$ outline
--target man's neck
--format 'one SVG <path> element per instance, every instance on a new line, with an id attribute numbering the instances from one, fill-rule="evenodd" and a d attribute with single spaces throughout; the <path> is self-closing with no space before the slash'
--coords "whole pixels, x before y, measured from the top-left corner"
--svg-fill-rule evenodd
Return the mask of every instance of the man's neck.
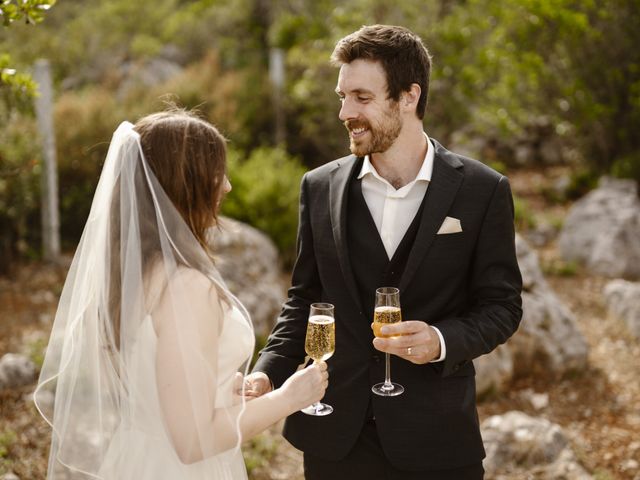
<path id="1" fill-rule="evenodd" d="M 370 160 L 379 175 L 386 179 L 394 188 L 398 189 L 406 185 L 415 179 L 424 161 L 427 151 L 427 141 L 420 122 L 419 126 L 409 129 L 404 129 L 391 147 L 386 152 L 370 154 Z"/>

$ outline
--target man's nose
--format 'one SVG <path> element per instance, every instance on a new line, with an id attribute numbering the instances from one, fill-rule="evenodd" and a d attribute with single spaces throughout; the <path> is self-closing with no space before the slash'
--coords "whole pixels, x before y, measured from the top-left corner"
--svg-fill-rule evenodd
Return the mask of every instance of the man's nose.
<path id="1" fill-rule="evenodd" d="M 353 102 L 346 98 L 342 102 L 341 108 L 339 114 L 339 119 L 343 122 L 357 117 L 357 113 L 355 108 Z"/>

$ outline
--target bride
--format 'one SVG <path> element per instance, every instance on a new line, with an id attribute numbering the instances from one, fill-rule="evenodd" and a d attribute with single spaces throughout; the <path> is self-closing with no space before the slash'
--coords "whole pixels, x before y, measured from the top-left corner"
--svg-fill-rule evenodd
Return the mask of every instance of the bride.
<path id="1" fill-rule="evenodd" d="M 218 224 L 217 212 L 223 197 L 231 188 L 225 173 L 225 140 L 213 126 L 186 111 L 176 109 L 147 116 L 133 125 L 125 121 L 115 130 L 93 202 L 91 211 L 64 286 L 35 397 L 36 405 L 53 429 L 47 479 L 176 480 L 247 479 L 239 443 L 294 412 L 322 398 L 327 384 L 326 363 L 296 371 L 281 388 L 255 399 L 243 387 L 241 369 L 245 374 L 254 349 L 254 337 L 248 313 L 227 288 L 216 269 L 206 237 L 207 229 Z"/>

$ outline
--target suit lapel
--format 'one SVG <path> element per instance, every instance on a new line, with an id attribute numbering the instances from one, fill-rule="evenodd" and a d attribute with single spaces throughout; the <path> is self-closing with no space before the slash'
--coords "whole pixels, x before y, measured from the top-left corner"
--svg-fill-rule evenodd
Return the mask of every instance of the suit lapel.
<path id="1" fill-rule="evenodd" d="M 347 194 L 349 186 L 349 182 L 355 169 L 358 164 L 356 156 L 352 155 L 341 161 L 331 173 L 330 184 L 330 210 L 332 231 L 337 250 L 337 254 L 339 262 L 347 288 L 360 311 L 362 311 L 362 307 L 357 287 L 349 258 L 346 239 L 347 203 Z"/>
<path id="2" fill-rule="evenodd" d="M 400 280 L 400 290 L 405 289 L 409 284 L 421 262 L 429 249 L 453 202 L 463 179 L 462 162 L 445 149 L 437 142 L 432 139 L 435 148 L 434 165 L 431 182 L 429 183 L 419 228 L 405 268 Z"/>

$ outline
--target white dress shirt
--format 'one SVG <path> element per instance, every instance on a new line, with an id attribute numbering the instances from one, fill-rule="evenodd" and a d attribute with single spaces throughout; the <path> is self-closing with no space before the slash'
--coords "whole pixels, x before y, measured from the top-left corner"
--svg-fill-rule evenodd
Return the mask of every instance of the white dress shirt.
<path id="1" fill-rule="evenodd" d="M 432 175 L 434 160 L 434 148 L 426 134 L 427 143 L 427 152 L 417 176 L 411 182 L 396 190 L 391 184 L 378 173 L 367 155 L 364 160 L 358 179 L 362 179 L 362 193 L 376 226 L 386 251 L 388 258 L 391 259 L 418 211 L 422 202 Z M 432 326 L 440 338 L 441 352 L 440 357 L 434 360 L 434 362 L 445 360 L 446 350 L 443 336 L 437 328 Z"/>

